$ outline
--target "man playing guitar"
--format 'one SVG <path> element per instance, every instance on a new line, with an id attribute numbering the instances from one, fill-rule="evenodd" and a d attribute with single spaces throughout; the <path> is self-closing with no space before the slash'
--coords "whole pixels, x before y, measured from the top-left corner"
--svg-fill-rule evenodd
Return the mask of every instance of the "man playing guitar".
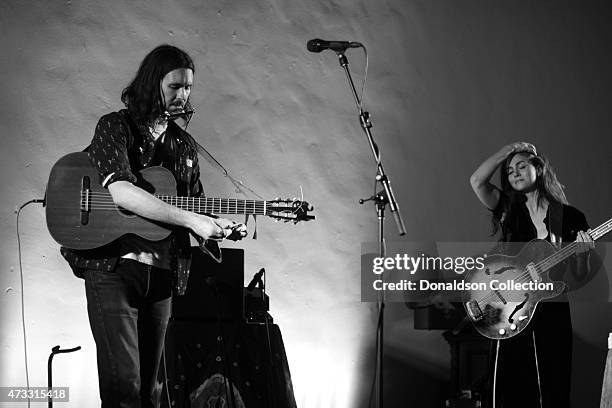
<path id="1" fill-rule="evenodd" d="M 163 166 L 172 172 L 177 184 L 177 194 L 190 197 L 202 196 L 196 144 L 192 137 L 171 120 L 189 110 L 189 97 L 193 85 L 194 63 L 184 51 L 169 45 L 162 45 L 151 51 L 143 60 L 133 81 L 123 90 L 121 99 L 127 108 L 104 116 L 99 121 L 87 154 L 99 176 L 98 182 L 110 192 L 114 204 L 129 212 L 161 224 L 172 226 L 173 232 L 165 239 L 155 242 L 146 240 L 134 235 L 128 235 L 102 248 L 78 251 L 62 248 L 62 253 L 77 275 L 85 279 L 89 320 L 96 345 L 100 393 L 103 407 L 158 407 L 161 388 L 157 376 L 171 304 L 171 293 L 184 294 L 186 287 L 190 261 L 189 231 L 203 240 L 240 239 L 246 236 L 246 226 L 228 220 L 187 211 L 162 201 L 139 186 L 138 171 L 151 166 Z"/>

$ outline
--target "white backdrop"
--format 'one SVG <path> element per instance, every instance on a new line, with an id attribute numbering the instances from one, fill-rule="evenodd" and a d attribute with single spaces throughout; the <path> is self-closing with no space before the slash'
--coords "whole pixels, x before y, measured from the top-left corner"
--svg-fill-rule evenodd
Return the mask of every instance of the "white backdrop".
<path id="1" fill-rule="evenodd" d="M 333 52 L 307 53 L 305 43 L 312 38 L 359 41 L 367 45 L 370 59 L 366 104 L 372 115 L 375 135 L 402 208 L 408 232 L 405 241 L 472 241 L 488 239 L 489 218 L 472 194 L 467 179 L 479 162 L 502 145 L 518 140 L 530 140 L 552 160 L 571 200 L 595 225 L 611 215 L 611 79 L 609 9 L 573 3 L 560 5 L 553 1 L 508 3 L 400 0 L 208 1 L 4 1 L 0 4 L 0 31 L 4 45 L 0 66 L 3 79 L 0 118 L 2 124 L 0 222 L 3 237 L 0 252 L 0 386 L 25 385 L 20 303 L 24 295 L 31 385 L 46 385 L 46 360 L 52 346 L 84 346 L 81 352 L 56 358 L 54 384 L 71 386 L 71 406 L 94 407 L 98 398 L 94 346 L 88 326 L 82 281 L 73 277 L 46 229 L 43 208 L 30 206 L 22 212 L 21 232 L 25 289 L 20 291 L 14 208 L 30 199 L 42 197 L 50 168 L 60 156 L 87 146 L 99 116 L 122 107 L 118 97 L 147 51 L 162 43 L 171 43 L 188 51 L 197 63 L 192 101 L 197 111 L 189 131 L 237 177 L 267 198 L 299 196 L 300 186 L 315 209 L 316 221 L 294 226 L 258 219 L 258 240 L 248 239 L 234 246 L 246 249 L 245 276 L 266 267 L 272 314 L 282 330 L 299 408 L 367 406 L 373 366 L 374 307 L 359 302 L 360 243 L 376 240 L 376 220 L 373 208 L 356 201 L 371 194 L 376 167 L 359 125 L 345 77 Z M 439 332 L 412 330 L 412 312 L 402 305 L 390 305 L 387 328 L 387 399 L 389 406 L 439 406 L 448 389 L 449 351 Z M 592 305 L 577 309 L 574 396 L 595 403 L 598 384 L 585 378 L 600 379 L 606 334 L 612 327 L 610 317 L 593 319 Z M 202 178 L 209 196 L 235 196 L 232 186 L 212 165 L 202 161 Z M 364 73 L 364 56 L 358 49 L 347 52 L 356 82 Z M 396 238 L 395 226 L 387 220 L 387 238 Z"/>

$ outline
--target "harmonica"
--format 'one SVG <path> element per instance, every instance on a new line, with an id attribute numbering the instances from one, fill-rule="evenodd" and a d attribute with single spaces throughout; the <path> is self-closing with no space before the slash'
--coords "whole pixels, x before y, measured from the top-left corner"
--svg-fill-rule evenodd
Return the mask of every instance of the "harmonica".
<path id="1" fill-rule="evenodd" d="M 194 112 L 193 110 L 189 110 L 185 111 L 186 110 L 182 110 L 175 113 L 164 112 L 164 117 L 168 120 L 174 120 L 180 118 L 181 118 L 185 119 L 190 117 Z"/>

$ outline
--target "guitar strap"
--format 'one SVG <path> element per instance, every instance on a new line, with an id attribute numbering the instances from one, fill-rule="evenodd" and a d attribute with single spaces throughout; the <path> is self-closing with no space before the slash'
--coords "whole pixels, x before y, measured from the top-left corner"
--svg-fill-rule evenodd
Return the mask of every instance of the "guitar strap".
<path id="1" fill-rule="evenodd" d="M 229 179 L 236 189 L 237 192 L 242 193 L 245 197 L 249 197 L 249 193 L 260 199 L 263 199 L 263 197 L 239 180 L 230 175 L 226 168 L 206 149 L 200 144 L 197 140 L 193 139 L 195 143 L 198 154 L 208 162 L 212 164 L 219 169 L 222 174 Z M 130 143 L 135 143 L 135 137 L 138 137 L 139 133 L 138 128 L 130 114 L 127 113 L 123 116 L 128 124 L 128 128 Z M 257 220 L 256 215 L 253 214 L 254 227 L 252 239 L 257 239 Z M 249 224 L 248 223 L 249 214 L 245 214 L 245 225 Z M 91 144 L 82 150 L 82 152 L 88 152 L 90 148 Z M 45 195 L 45 203 L 46 201 L 46 193 Z"/>
<path id="2" fill-rule="evenodd" d="M 230 175 L 226 168 L 206 149 L 196 140 L 194 138 L 198 154 L 208 162 L 216 167 L 223 175 L 229 179 L 236 189 L 237 192 L 242 194 L 246 197 L 249 197 L 249 193 L 258 198 L 263 200 L 263 197 L 239 180 Z M 255 214 L 252 215 L 255 224 L 253 232 L 253 239 L 257 239 L 257 219 Z M 249 214 L 245 214 L 245 225 L 248 225 Z"/>

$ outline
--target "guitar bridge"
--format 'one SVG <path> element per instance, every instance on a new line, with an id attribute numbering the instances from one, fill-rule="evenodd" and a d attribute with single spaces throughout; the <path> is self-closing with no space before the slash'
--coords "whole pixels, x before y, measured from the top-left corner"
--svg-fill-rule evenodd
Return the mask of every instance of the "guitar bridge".
<path id="1" fill-rule="evenodd" d="M 481 309 L 477 302 L 478 301 L 472 300 L 465 303 L 466 309 L 468 313 L 468 314 L 472 320 L 477 321 L 483 318 L 483 314 Z"/>
<path id="2" fill-rule="evenodd" d="M 82 178 L 81 199 L 80 206 L 81 218 L 80 216 L 81 225 L 87 225 L 89 220 L 89 214 L 91 207 L 91 199 L 90 195 L 91 191 L 91 184 L 89 176 L 85 176 Z"/>

